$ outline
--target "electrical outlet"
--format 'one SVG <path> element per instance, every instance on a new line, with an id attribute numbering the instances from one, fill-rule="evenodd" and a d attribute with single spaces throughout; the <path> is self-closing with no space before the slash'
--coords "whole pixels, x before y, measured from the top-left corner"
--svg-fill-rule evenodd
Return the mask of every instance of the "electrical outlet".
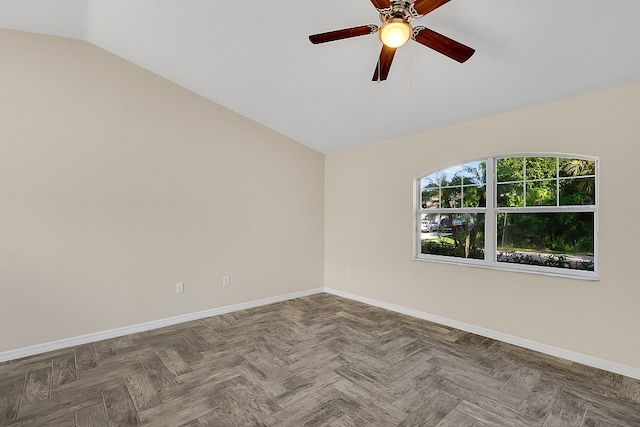
<path id="1" fill-rule="evenodd" d="M 230 284 L 230 276 L 223 276 L 223 286 L 230 286 L 231 282 Z"/>
<path id="2" fill-rule="evenodd" d="M 176 293 L 183 293 L 184 291 L 184 283 L 182 282 L 176 284 Z"/>

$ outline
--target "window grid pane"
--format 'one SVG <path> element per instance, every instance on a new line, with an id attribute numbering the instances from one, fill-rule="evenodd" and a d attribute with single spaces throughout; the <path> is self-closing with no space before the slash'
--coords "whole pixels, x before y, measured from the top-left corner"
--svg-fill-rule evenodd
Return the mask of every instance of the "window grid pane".
<path id="1" fill-rule="evenodd" d="M 454 209 L 464 207 L 471 207 L 486 206 L 486 160 L 473 161 L 448 168 L 429 175 L 420 179 L 420 205 L 422 209 L 434 209 L 445 208 Z M 465 202 L 465 198 L 471 199 Z"/>

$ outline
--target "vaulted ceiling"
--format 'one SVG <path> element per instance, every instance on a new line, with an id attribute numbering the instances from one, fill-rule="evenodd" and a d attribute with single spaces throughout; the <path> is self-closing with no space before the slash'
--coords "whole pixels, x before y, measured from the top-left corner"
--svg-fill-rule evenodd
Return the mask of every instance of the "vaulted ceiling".
<path id="1" fill-rule="evenodd" d="M 477 52 L 463 65 L 413 41 L 398 49 L 387 81 L 379 83 L 371 81 L 381 44 L 376 34 L 316 45 L 309 43 L 308 35 L 366 24 L 380 24 L 377 12 L 370 0 L 234 0 L 0 0 L 0 27 L 81 39 L 99 46 L 321 152 L 330 152 L 468 121 L 519 108 L 536 105 L 640 80 L 640 0 L 453 0 L 412 23 L 427 27 L 474 48 Z"/>

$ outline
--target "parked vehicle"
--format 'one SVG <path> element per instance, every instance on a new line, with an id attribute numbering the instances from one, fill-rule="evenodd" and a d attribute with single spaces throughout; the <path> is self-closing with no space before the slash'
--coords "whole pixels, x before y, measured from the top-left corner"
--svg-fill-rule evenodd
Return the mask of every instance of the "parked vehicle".
<path id="1" fill-rule="evenodd" d="M 440 221 L 439 228 L 439 232 L 451 233 L 453 228 L 452 225 L 451 221 L 447 216 Z M 453 218 L 453 223 L 458 230 L 463 230 L 465 229 L 465 225 L 463 221 L 459 218 Z"/>
<path id="2" fill-rule="evenodd" d="M 429 221 L 423 220 L 422 222 L 422 226 L 421 231 L 424 232 L 434 232 L 438 230 L 439 226 L 438 222 L 434 221 Z"/>

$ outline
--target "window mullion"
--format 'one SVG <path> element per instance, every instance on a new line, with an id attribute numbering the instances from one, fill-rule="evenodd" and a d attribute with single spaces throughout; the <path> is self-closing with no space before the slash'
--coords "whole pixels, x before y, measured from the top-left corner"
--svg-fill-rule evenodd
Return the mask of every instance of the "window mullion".
<path id="1" fill-rule="evenodd" d="M 523 206 L 527 208 L 527 187 L 528 183 L 527 176 L 527 156 L 523 157 L 523 195 L 522 193 L 523 200 Z"/>
<path id="2" fill-rule="evenodd" d="M 597 207 L 594 205 L 564 205 L 562 206 L 534 206 L 526 208 L 520 207 L 496 207 L 495 209 L 496 213 L 542 213 L 565 212 L 593 212 L 597 211 Z"/>
<path id="3" fill-rule="evenodd" d="M 556 158 L 556 178 L 555 176 L 556 182 L 556 206 L 560 206 L 560 177 L 559 162 L 559 158 Z"/>
<path id="4" fill-rule="evenodd" d="M 486 203 L 485 228 L 485 262 L 490 263 L 494 263 L 496 260 L 496 247 L 497 231 L 496 227 L 497 217 L 495 212 L 495 208 L 497 204 L 497 199 L 496 195 L 497 187 L 497 180 L 495 174 L 495 158 L 489 157 L 486 162 Z"/>

